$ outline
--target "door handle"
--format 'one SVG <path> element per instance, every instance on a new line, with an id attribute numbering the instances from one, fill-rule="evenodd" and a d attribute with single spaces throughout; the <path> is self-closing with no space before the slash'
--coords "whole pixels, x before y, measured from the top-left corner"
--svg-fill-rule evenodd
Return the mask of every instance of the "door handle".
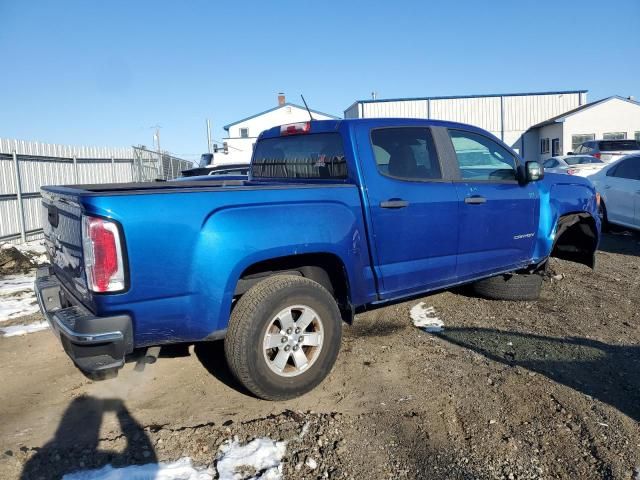
<path id="1" fill-rule="evenodd" d="M 612 187 L 610 185 L 606 185 L 605 184 L 604 189 L 609 189 Z"/>
<path id="2" fill-rule="evenodd" d="M 395 209 L 404 208 L 408 206 L 410 202 L 398 199 L 389 199 L 391 200 L 383 201 L 379 204 L 381 208 Z"/>
<path id="3" fill-rule="evenodd" d="M 467 204 L 475 205 L 480 204 L 484 204 L 488 200 L 484 197 L 477 195 L 473 195 L 475 196 L 466 197 L 464 201 Z"/>

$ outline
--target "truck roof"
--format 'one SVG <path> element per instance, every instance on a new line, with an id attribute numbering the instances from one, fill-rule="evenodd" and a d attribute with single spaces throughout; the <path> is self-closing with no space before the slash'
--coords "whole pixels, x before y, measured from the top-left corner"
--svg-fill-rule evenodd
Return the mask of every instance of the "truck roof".
<path id="1" fill-rule="evenodd" d="M 309 122 L 299 122 L 290 125 L 303 125 L 309 123 L 311 124 L 309 133 L 319 133 L 337 131 L 341 125 L 365 125 L 370 128 L 383 127 L 408 126 L 432 126 L 448 128 L 455 128 L 468 130 L 486 134 L 486 131 L 475 126 L 456 122 L 440 120 L 416 118 L 386 117 L 381 117 L 377 118 L 351 119 L 313 120 Z M 272 138 L 281 136 L 281 130 L 282 126 L 278 126 L 265 130 L 260 134 L 259 139 L 266 138 Z"/>

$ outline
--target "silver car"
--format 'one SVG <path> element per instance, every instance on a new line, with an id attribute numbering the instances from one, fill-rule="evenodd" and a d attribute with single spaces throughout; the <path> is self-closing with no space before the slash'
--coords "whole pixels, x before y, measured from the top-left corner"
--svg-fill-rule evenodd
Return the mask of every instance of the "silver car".
<path id="1" fill-rule="evenodd" d="M 552 157 L 546 160 L 543 165 L 546 172 L 553 173 L 560 173 L 585 177 L 599 172 L 607 163 L 595 157 L 587 155 L 568 155 Z"/>
<path id="2" fill-rule="evenodd" d="M 603 226 L 605 229 L 608 223 L 640 230 L 640 155 L 629 155 L 607 165 L 601 171 L 590 178 L 601 198 L 600 205 L 600 213 Z"/>
<path id="3" fill-rule="evenodd" d="M 635 140 L 595 140 L 582 143 L 573 152 L 569 152 L 570 155 L 591 155 L 607 163 L 614 161 L 626 155 L 633 154 L 640 154 L 640 144 Z"/>

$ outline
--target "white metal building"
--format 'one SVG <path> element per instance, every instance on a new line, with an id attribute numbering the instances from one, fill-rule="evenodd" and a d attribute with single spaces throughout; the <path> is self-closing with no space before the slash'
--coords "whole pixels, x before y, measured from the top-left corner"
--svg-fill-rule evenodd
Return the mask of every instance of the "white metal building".
<path id="1" fill-rule="evenodd" d="M 519 152 L 523 151 L 523 134 L 533 126 L 586 104 L 586 90 L 572 90 L 568 91 L 459 96 L 360 100 L 353 103 L 344 113 L 345 118 L 396 117 L 422 118 L 455 121 L 474 125 L 489 131 Z"/>
<path id="2" fill-rule="evenodd" d="M 634 139 L 640 142 L 640 104 L 632 99 L 616 96 L 612 96 L 578 107 L 533 126 L 524 134 L 524 154 L 528 160 L 545 160 L 552 156 L 566 154 L 574 150 L 582 142 L 598 139 L 610 140 L 619 139 Z"/>
<path id="3" fill-rule="evenodd" d="M 229 135 L 222 140 L 227 144 L 228 154 L 219 149 L 214 155 L 214 164 L 218 165 L 234 163 L 250 163 L 253 148 L 258 136 L 262 131 L 273 127 L 291 123 L 309 121 L 309 114 L 305 107 L 291 103 L 286 102 L 284 94 L 278 94 L 278 106 L 223 126 Z M 337 117 L 317 111 L 311 110 L 314 120 L 336 119 Z"/>

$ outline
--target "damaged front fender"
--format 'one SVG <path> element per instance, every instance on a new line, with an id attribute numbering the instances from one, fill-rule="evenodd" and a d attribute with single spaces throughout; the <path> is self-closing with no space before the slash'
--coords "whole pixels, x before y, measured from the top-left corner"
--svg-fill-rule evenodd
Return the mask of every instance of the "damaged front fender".
<path id="1" fill-rule="evenodd" d="M 588 179 L 568 175 L 550 174 L 538 183 L 540 202 L 539 230 L 534 249 L 533 259 L 538 262 L 542 262 L 551 256 L 583 264 L 595 269 L 595 253 L 599 242 L 600 230 L 600 221 L 598 217 L 598 203 L 595 189 Z"/>

